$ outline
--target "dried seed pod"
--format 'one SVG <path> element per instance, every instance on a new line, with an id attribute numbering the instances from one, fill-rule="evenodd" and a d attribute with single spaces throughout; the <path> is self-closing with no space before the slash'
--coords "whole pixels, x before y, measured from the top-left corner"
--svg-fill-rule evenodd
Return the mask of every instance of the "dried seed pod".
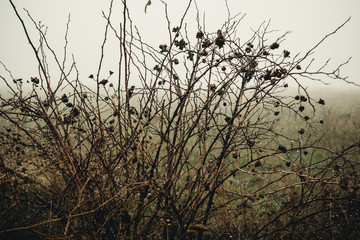
<path id="1" fill-rule="evenodd" d="M 68 102 L 68 98 L 66 94 L 63 94 L 61 98 L 61 100 L 63 103 L 67 103 Z"/>
<path id="2" fill-rule="evenodd" d="M 155 65 L 153 69 L 154 70 L 159 72 L 161 69 L 158 65 Z"/>
<path id="3" fill-rule="evenodd" d="M 36 77 L 31 77 L 31 82 L 33 82 L 35 84 L 39 84 L 40 80 Z"/>
<path id="4" fill-rule="evenodd" d="M 196 37 L 196 38 L 200 39 L 203 38 L 204 34 L 201 30 L 197 32 Z"/>
<path id="5" fill-rule="evenodd" d="M 174 42 L 175 46 L 176 46 L 181 50 L 183 50 L 187 44 L 184 39 L 179 40 L 181 41 L 175 40 L 175 44 Z"/>
<path id="6" fill-rule="evenodd" d="M 222 34 L 221 30 L 218 30 L 217 33 L 218 36 L 217 37 L 215 40 L 215 44 L 220 48 L 221 48 L 223 47 L 225 43 L 225 39 Z"/>
<path id="7" fill-rule="evenodd" d="M 307 98 L 305 96 L 301 95 L 300 97 L 300 101 L 306 102 L 307 100 Z"/>
<path id="8" fill-rule="evenodd" d="M 202 47 L 205 48 L 210 47 L 212 43 L 211 42 L 209 39 L 205 39 L 202 43 Z"/>
<path id="9" fill-rule="evenodd" d="M 285 58 L 286 58 L 290 56 L 290 52 L 286 50 L 284 50 L 283 53 Z"/>
<path id="10" fill-rule="evenodd" d="M 174 27 L 172 30 L 172 32 L 176 33 L 179 32 L 180 28 L 181 27 Z"/>
<path id="11" fill-rule="evenodd" d="M 70 114 L 75 117 L 79 116 L 80 114 L 80 112 L 78 108 L 75 107 L 71 109 Z"/>
<path id="12" fill-rule="evenodd" d="M 103 85 L 104 87 L 108 82 L 108 80 L 106 79 L 104 79 L 100 81 L 99 84 Z"/>
<path id="13" fill-rule="evenodd" d="M 287 151 L 286 147 L 282 145 L 279 145 L 278 150 L 279 150 L 283 153 L 286 153 Z"/>
<path id="14" fill-rule="evenodd" d="M 225 120 L 228 124 L 229 122 L 230 124 L 231 118 L 227 116 L 225 119 Z"/>
<path id="15" fill-rule="evenodd" d="M 271 80 L 272 75 L 272 71 L 270 70 L 266 70 L 266 74 L 262 77 L 264 77 L 264 80 Z"/>
<path id="16" fill-rule="evenodd" d="M 212 92 L 216 91 L 216 84 L 210 84 L 209 88 Z"/>
<path id="17" fill-rule="evenodd" d="M 279 44 L 276 42 L 274 43 L 273 43 L 270 45 L 270 49 L 274 50 L 275 49 L 279 48 Z"/>

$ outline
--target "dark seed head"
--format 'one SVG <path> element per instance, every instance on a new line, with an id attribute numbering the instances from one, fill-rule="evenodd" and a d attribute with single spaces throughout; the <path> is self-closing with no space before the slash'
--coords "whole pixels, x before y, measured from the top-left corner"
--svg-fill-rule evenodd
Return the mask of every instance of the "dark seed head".
<path id="1" fill-rule="evenodd" d="M 306 102 L 307 100 L 308 99 L 304 96 L 300 96 L 300 101 Z"/>
<path id="2" fill-rule="evenodd" d="M 310 118 L 307 116 L 305 116 L 304 119 L 306 121 L 308 121 Z"/>
<path id="3" fill-rule="evenodd" d="M 305 108 L 304 106 L 300 106 L 299 109 L 300 112 L 303 112 Z"/>
<path id="4" fill-rule="evenodd" d="M 289 167 L 290 167 L 291 163 L 292 162 L 286 162 L 286 166 Z"/>
<path id="5" fill-rule="evenodd" d="M 255 167 L 257 167 L 261 166 L 261 162 L 259 161 L 258 160 L 255 164 Z"/>
<path id="6" fill-rule="evenodd" d="M 174 27 L 172 30 L 172 32 L 176 33 L 179 32 L 180 28 L 181 27 Z"/>
<path id="7" fill-rule="evenodd" d="M 270 45 L 270 49 L 274 50 L 275 49 L 279 48 L 279 44 L 275 42 L 276 43 L 274 43 Z"/>
<path id="8" fill-rule="evenodd" d="M 297 70 L 301 70 L 301 66 L 299 65 L 297 65 L 296 68 Z"/>
<path id="9" fill-rule="evenodd" d="M 108 82 L 108 80 L 106 79 L 104 79 L 100 81 L 99 84 L 103 85 L 104 87 Z"/>
<path id="10" fill-rule="evenodd" d="M 286 50 L 284 50 L 283 53 L 285 58 L 286 58 L 290 56 L 290 52 Z"/>
<path id="11" fill-rule="evenodd" d="M 36 77 L 31 77 L 31 82 L 33 82 L 35 84 L 39 84 L 40 80 Z"/>
<path id="12" fill-rule="evenodd" d="M 213 93 L 216 89 L 216 84 L 210 84 L 209 88 Z"/>
<path id="13" fill-rule="evenodd" d="M 282 153 L 286 153 L 287 151 L 286 147 L 285 147 L 281 145 L 278 147 L 278 151 L 279 149 Z"/>
<path id="14" fill-rule="evenodd" d="M 225 44 L 225 39 L 223 35 L 222 34 L 221 30 L 218 30 L 217 33 L 218 35 L 216 39 L 215 40 L 215 44 L 220 48 L 222 48 Z"/>
<path id="15" fill-rule="evenodd" d="M 205 48 L 209 47 L 209 45 L 210 47 L 212 43 L 209 39 L 205 39 L 202 43 L 202 47 Z"/>
<path id="16" fill-rule="evenodd" d="M 231 120 L 231 118 L 227 116 L 225 119 L 225 120 L 228 124 Z"/>
<path id="17" fill-rule="evenodd" d="M 298 132 L 300 133 L 298 134 L 304 134 L 305 130 L 306 129 L 301 128 Z"/>
<path id="18" fill-rule="evenodd" d="M 196 38 L 200 39 L 203 38 L 204 34 L 202 31 L 198 31 L 196 35 Z"/>
<path id="19" fill-rule="evenodd" d="M 63 94 L 61 98 L 61 100 L 63 103 L 67 103 L 68 102 L 68 98 L 66 94 Z"/>
<path id="20" fill-rule="evenodd" d="M 318 102 L 319 104 L 324 105 L 325 105 L 325 101 L 324 100 L 320 98 Z"/>

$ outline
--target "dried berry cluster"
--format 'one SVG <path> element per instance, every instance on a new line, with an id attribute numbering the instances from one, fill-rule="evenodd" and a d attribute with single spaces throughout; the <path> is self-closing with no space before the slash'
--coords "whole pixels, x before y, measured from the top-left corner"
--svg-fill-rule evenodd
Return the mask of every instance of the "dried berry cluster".
<path id="1" fill-rule="evenodd" d="M 186 46 L 187 44 L 184 39 L 179 40 L 181 41 L 175 40 L 175 44 L 174 42 L 175 46 L 176 46 L 181 50 L 183 50 Z"/>
<path id="2" fill-rule="evenodd" d="M 225 39 L 221 31 L 222 30 L 218 30 L 217 32 L 217 36 L 215 40 L 215 44 L 220 48 L 222 48 L 225 44 Z"/>

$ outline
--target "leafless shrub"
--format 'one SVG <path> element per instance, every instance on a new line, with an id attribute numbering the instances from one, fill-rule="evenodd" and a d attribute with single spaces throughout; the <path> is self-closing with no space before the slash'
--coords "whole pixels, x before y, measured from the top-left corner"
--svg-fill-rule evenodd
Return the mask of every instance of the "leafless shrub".
<path id="1" fill-rule="evenodd" d="M 231 18 L 215 33 L 207 32 L 199 26 L 198 32 L 187 32 L 183 27 L 184 14 L 179 25 L 172 26 L 168 21 L 170 42 L 161 42 L 158 49 L 148 46 L 135 31 L 127 10 L 126 1 L 123 1 L 123 21 L 119 30 L 111 20 L 112 2 L 109 13 L 103 15 L 107 20 L 102 50 L 106 44 L 110 32 L 115 33 L 120 45 L 119 70 L 104 71 L 103 54 L 97 70 L 86 79 L 79 79 L 75 61 L 66 69 L 66 55 L 62 61 L 51 47 L 42 28 L 33 21 L 40 36 L 41 45 L 36 47 L 28 34 L 28 26 L 22 25 L 39 64 L 39 75 L 28 80 L 1 77 L 12 95 L 1 99 L 0 116 L 7 121 L 2 133 L 1 174 L 2 203 L 1 207 L 0 234 L 7 238 L 22 232 L 46 238 L 93 239 L 241 239 L 270 239 L 335 238 L 344 234 L 355 237 L 358 233 L 359 209 L 357 173 L 359 161 L 359 143 L 352 144 L 338 152 L 327 148 L 316 135 L 316 126 L 322 123 L 314 118 L 315 110 L 325 104 L 325 100 L 312 98 L 302 83 L 303 79 L 318 80 L 325 77 L 348 81 L 339 75 L 340 65 L 338 69 L 327 71 L 325 66 L 313 71 L 311 63 L 304 65 L 309 55 L 327 38 L 336 33 L 346 22 L 302 56 L 281 47 L 284 36 L 273 42 L 266 41 L 268 26 L 263 24 L 247 42 L 237 38 L 234 33 L 242 15 Z M 61 74 L 58 80 L 53 79 L 47 65 L 48 57 L 53 57 Z M 284 132 L 279 121 L 285 119 L 295 127 L 295 134 Z M 295 83 L 299 92 L 296 96 L 289 95 L 286 89 Z M 96 81 L 95 90 L 88 86 L 87 81 Z M 11 1 L 19 20 L 24 22 Z M 23 86 L 32 86 L 29 92 Z"/>

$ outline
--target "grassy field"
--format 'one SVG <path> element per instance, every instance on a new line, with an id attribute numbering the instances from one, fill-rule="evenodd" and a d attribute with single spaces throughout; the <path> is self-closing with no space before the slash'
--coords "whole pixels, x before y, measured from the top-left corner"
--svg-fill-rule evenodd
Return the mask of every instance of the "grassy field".
<path id="1" fill-rule="evenodd" d="M 197 161 L 201 156 L 195 148 L 185 163 L 183 176 L 176 176 L 173 184 L 175 191 L 170 194 L 182 196 L 173 204 L 180 208 L 188 202 L 196 202 L 209 192 L 214 174 L 222 175 L 224 182 L 215 192 L 212 211 L 208 213 L 209 220 L 207 226 L 200 225 L 189 229 L 186 238 L 190 239 L 198 234 L 199 228 L 206 232 L 208 238 L 219 239 L 258 239 L 286 238 L 301 239 L 304 232 L 310 240 L 320 236 L 343 236 L 357 233 L 354 229 L 359 218 L 356 208 L 358 183 L 357 176 L 359 171 L 360 155 L 358 150 L 347 150 L 351 145 L 360 142 L 360 96 L 358 90 L 344 90 L 333 92 L 317 90 L 312 93 L 313 103 L 321 99 L 325 100 L 325 105 L 314 104 L 316 108 L 315 114 L 310 110 L 312 105 L 305 103 L 305 113 L 309 112 L 310 121 L 296 118 L 286 111 L 280 113 L 278 123 L 279 133 L 310 147 L 282 154 L 273 154 L 267 158 L 260 158 L 268 152 L 277 151 L 276 141 L 265 148 L 257 147 L 252 154 L 249 149 L 243 149 L 229 156 L 222 172 L 205 172 L 205 168 Z M 27 150 L 17 149 L 15 133 L 8 130 L 9 123 L 3 120 L 0 131 L 1 143 L 1 174 L 0 179 L 3 196 L 0 212 L 2 217 L 6 217 L 9 221 L 0 221 L 0 237 L 1 231 L 8 228 L 26 226 L 30 223 L 45 221 L 49 218 L 58 219 L 55 224 L 46 224 L 35 231 L 47 231 L 52 236 L 51 229 L 59 236 L 67 232 L 73 232 L 67 239 L 75 239 L 77 235 L 76 231 L 90 231 L 96 237 L 99 231 L 91 228 L 100 223 L 102 229 L 110 220 L 100 214 L 110 208 L 108 218 L 112 218 L 116 213 L 107 205 L 100 209 L 96 207 L 109 201 L 117 206 L 127 205 L 125 211 L 136 221 L 136 214 L 143 215 L 146 222 L 156 205 L 150 197 L 141 198 L 143 179 L 135 178 L 134 186 L 129 184 L 129 191 L 134 190 L 131 200 L 123 203 L 122 197 L 127 199 L 125 192 L 112 192 L 110 180 L 117 182 L 135 175 L 135 167 L 129 171 L 125 165 L 132 165 L 129 161 L 120 166 L 125 169 L 119 179 L 109 179 L 101 164 L 91 166 L 90 175 L 81 189 L 77 189 L 68 182 L 58 181 L 66 170 L 60 153 L 51 156 L 54 162 L 46 162 L 37 154 L 37 150 Z M 165 182 L 165 178 L 158 178 L 151 186 L 150 196 L 161 196 L 160 186 Z M 155 211 L 160 222 L 173 210 L 163 209 L 159 212 Z M 165 165 L 169 153 L 167 148 L 163 148 L 161 152 L 160 163 Z M 89 213 L 89 219 L 83 218 L 84 224 L 72 217 L 73 211 L 78 217 Z M 148 206 L 144 212 L 137 212 L 137 208 L 142 205 L 142 201 L 148 201 Z M 185 152 L 189 152 L 197 140 L 195 135 Z M 198 208 L 201 217 L 206 211 L 206 203 Z M 156 144 L 151 149 L 155 152 L 147 152 L 151 160 L 156 154 Z M 148 140 L 150 145 L 162 139 L 158 136 Z M 192 204 L 182 210 L 190 216 Z M 168 174 L 160 169 L 155 173 L 162 177 Z M 197 184 L 191 174 L 203 177 Z M 187 191 L 198 194 L 198 198 L 186 195 Z M 13 233 L 4 233 L 5 239 L 11 239 Z M 53 208 L 58 210 L 58 216 L 52 216 Z M 286 148 L 290 147 L 293 141 L 288 141 Z M 253 157 L 259 157 L 260 161 L 252 161 Z M 112 151 L 112 147 L 105 147 L 106 151 Z M 82 196 L 86 191 L 90 191 L 90 195 Z M 115 155 L 108 152 L 109 159 Z M 211 154 L 220 154 L 220 149 Z M 198 173 L 196 169 L 201 169 L 204 173 Z M 39 184 L 29 184 L 28 180 Z M 25 219 L 20 215 L 25 211 Z M 125 216 L 120 215 L 120 223 Z M 203 218 L 199 217 L 196 221 L 200 222 Z M 304 130 L 303 134 L 299 133 L 300 129 Z M 109 196 L 115 198 L 110 201 Z M 67 218 L 63 214 L 69 214 Z"/>

